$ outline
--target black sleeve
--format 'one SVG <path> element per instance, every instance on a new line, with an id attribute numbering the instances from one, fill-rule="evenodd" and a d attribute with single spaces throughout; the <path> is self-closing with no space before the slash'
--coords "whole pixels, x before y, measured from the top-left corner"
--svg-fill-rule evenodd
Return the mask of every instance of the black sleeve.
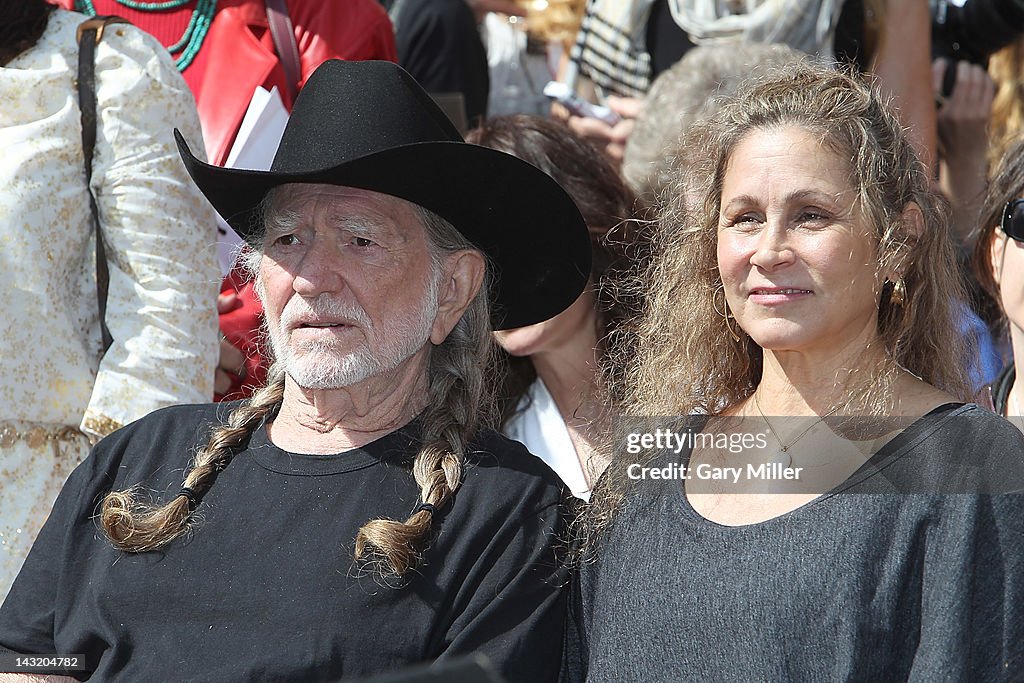
<path id="1" fill-rule="evenodd" d="M 584 567 L 581 571 L 576 573 L 571 585 L 567 623 L 560 683 L 585 683 L 587 676 L 587 667 L 589 659 L 587 631 L 588 621 L 585 617 L 582 595 L 581 574 L 589 569 Z"/>
<path id="2" fill-rule="evenodd" d="M 940 519 L 928 532 L 921 611 L 922 617 L 920 638 L 911 669 L 909 681 L 1012 681 L 1012 672 L 1024 672 L 1024 493 L 978 496 L 972 503 L 960 495 L 948 496 Z"/>
<path id="3" fill-rule="evenodd" d="M 979 465 L 978 490 L 941 495 L 936 513 L 927 528 L 921 604 L 921 629 L 909 681 L 1010 681 L 1024 670 L 1024 447 L 1020 433 L 1005 420 L 976 409 L 938 435 L 945 448 Z M 956 468 L 950 476 L 964 476 L 964 468 Z"/>
<path id="4" fill-rule="evenodd" d="M 465 607 L 458 612 L 446 635 L 447 646 L 439 659 L 475 652 L 483 653 L 508 681 L 556 681 L 560 665 L 565 618 L 566 576 L 558 551 L 561 537 L 561 502 L 554 502 L 537 511 L 522 515 L 510 514 L 468 575 L 462 592 L 468 596 Z"/>

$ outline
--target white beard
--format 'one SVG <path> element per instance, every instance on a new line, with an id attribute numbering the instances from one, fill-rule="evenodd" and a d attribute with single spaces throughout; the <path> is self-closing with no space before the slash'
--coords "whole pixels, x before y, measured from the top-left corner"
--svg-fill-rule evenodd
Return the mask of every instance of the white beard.
<path id="1" fill-rule="evenodd" d="M 271 350 L 276 361 L 288 376 L 301 388 L 316 390 L 340 389 L 391 372 L 428 343 L 433 323 L 438 311 L 438 278 L 432 278 L 420 306 L 404 315 L 390 317 L 375 329 L 364 309 L 355 303 L 346 304 L 323 295 L 311 300 L 295 295 L 289 301 L 276 324 L 268 318 L 267 327 Z M 354 322 L 368 338 L 359 348 L 345 352 L 340 350 L 341 340 L 330 339 L 295 342 L 290 340 L 289 324 L 306 313 L 329 318 L 343 318 Z M 257 292 L 262 298 L 262 294 L 257 282 Z M 375 340 L 377 348 L 371 348 Z"/>

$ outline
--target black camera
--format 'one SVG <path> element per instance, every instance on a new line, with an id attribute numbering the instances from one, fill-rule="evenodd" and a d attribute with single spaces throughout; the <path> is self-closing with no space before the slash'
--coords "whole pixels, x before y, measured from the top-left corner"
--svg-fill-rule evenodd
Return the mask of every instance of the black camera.
<path id="1" fill-rule="evenodd" d="M 930 0 L 932 24 L 932 59 L 942 57 L 952 61 L 968 61 L 984 67 L 993 53 L 1018 39 L 1024 31 L 1024 0 L 967 0 L 959 6 L 950 0 Z"/>

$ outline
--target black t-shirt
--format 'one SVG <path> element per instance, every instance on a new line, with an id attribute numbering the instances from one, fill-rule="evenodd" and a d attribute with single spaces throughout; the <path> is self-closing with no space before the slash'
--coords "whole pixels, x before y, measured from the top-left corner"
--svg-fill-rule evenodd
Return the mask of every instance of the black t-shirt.
<path id="1" fill-rule="evenodd" d="M 139 483 L 161 502 L 178 492 L 194 449 L 232 406 L 181 406 L 161 410 L 105 438 L 70 477 L 0 612 L 0 647 L 22 653 L 85 654 L 96 681 L 331 681 L 481 651 L 513 682 L 557 679 L 564 622 L 564 579 L 556 559 L 563 492 L 556 475 L 520 445 L 488 430 L 475 442 L 462 485 L 449 508 L 438 512 L 434 525 L 439 531 L 420 569 L 397 588 L 352 563 L 357 529 L 372 518 L 406 519 L 418 503 L 418 490 L 408 466 L 415 449 L 416 422 L 364 447 L 334 455 L 289 454 L 270 443 L 262 426 L 219 475 L 196 511 L 200 521 L 190 537 L 176 539 L 163 550 L 140 554 L 119 553 L 106 541 L 93 516 L 105 492 Z"/>
<path id="2" fill-rule="evenodd" d="M 781 681 L 800 682 L 843 681 L 992 682 L 1024 679 L 1024 437 L 1004 419 L 970 405 L 944 408 L 916 422 L 880 449 L 864 468 L 834 490 L 786 514 L 758 523 L 729 527 L 706 519 L 691 506 L 680 479 L 638 481 L 601 547 L 596 563 L 583 565 L 573 600 L 565 681 Z"/>

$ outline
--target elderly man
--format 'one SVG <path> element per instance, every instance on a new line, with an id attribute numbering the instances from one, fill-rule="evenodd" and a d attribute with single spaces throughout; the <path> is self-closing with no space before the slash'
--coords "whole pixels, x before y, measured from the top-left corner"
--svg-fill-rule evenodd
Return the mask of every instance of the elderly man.
<path id="1" fill-rule="evenodd" d="M 266 312 L 268 339 L 275 361 L 267 386 L 243 403 L 169 408 L 131 425 L 103 440 L 70 479 L 0 613 L 0 646 L 11 652 L 84 655 L 85 672 L 100 680 L 331 680 L 474 652 L 485 653 L 511 681 L 556 679 L 562 643 L 563 591 L 556 555 L 562 493 L 554 474 L 514 443 L 479 425 L 490 383 L 491 327 L 517 327 L 549 318 L 575 300 L 589 276 L 587 231 L 573 202 L 548 176 L 518 159 L 467 143 L 409 75 L 389 62 L 328 62 L 319 67 L 302 91 L 270 172 L 223 169 L 203 164 L 179 141 L 187 168 L 209 199 L 254 246 L 249 262 Z M 551 230 L 556 222 L 578 228 Z"/>

